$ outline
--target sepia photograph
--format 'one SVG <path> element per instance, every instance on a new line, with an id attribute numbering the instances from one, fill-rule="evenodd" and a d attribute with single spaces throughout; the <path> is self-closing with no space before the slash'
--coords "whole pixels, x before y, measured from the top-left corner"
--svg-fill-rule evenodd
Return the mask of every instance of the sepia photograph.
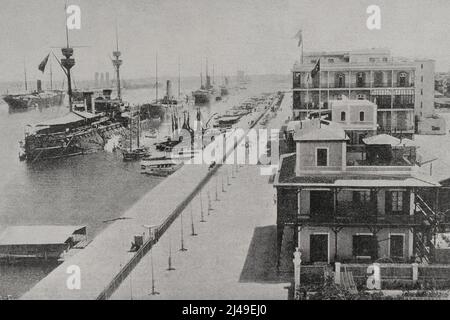
<path id="1" fill-rule="evenodd" d="M 290 301 L 288 305 L 300 307 L 309 300 L 450 300 L 450 1 L 444 0 L 0 0 L 0 151 L 0 300 L 144 300 L 158 309 L 163 300 L 178 301 L 171 311 L 174 318 L 275 318 L 274 301 Z"/>

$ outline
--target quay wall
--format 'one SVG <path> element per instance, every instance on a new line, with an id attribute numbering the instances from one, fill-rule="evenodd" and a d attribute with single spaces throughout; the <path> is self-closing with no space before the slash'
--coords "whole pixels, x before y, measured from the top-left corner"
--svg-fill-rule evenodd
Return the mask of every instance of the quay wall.
<path id="1" fill-rule="evenodd" d="M 142 198 L 118 220 L 114 222 L 102 232 L 84 249 L 60 265 L 21 298 L 22 299 L 108 299 L 139 262 L 164 233 L 183 210 L 217 171 L 220 165 L 210 169 L 208 164 L 185 165 L 172 175 L 167 178 Z M 147 237 L 143 246 L 136 252 L 129 252 L 134 235 L 145 235 L 146 226 L 156 226 L 155 237 Z M 69 284 L 76 272 L 79 272 L 81 286 L 73 289 Z M 271 106 L 260 112 L 247 131 L 256 125 L 270 109 Z M 232 153 L 237 143 L 235 143 L 224 153 L 224 159 Z M 243 139 L 248 131 L 239 137 L 238 142 Z"/>

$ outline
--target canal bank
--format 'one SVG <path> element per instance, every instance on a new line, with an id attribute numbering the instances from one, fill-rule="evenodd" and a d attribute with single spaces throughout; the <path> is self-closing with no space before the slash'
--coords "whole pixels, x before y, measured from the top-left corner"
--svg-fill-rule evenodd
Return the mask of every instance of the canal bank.
<path id="1" fill-rule="evenodd" d="M 149 255 L 139 264 L 111 297 L 113 299 L 196 299 L 200 300 L 213 299 L 255 299 L 284 300 L 288 298 L 289 282 L 279 277 L 276 272 L 276 207 L 274 201 L 274 190 L 269 181 L 269 176 L 261 175 L 260 166 L 250 165 L 223 165 L 203 189 L 202 195 L 197 196 L 173 224 L 168 233 L 162 236 Z M 276 118 L 267 123 L 267 128 L 278 129 L 291 114 L 290 108 L 291 94 L 285 96 Z M 263 127 L 258 124 L 255 128 Z"/>
<path id="2" fill-rule="evenodd" d="M 145 235 L 147 225 L 160 225 L 160 236 L 173 221 L 168 220 L 176 217 L 200 190 L 196 189 L 210 179 L 214 172 L 206 165 L 186 165 L 169 178 L 165 180 L 147 194 L 125 213 L 122 219 L 112 222 L 110 226 L 97 236 L 89 246 L 58 267 L 30 291 L 24 295 L 22 299 L 87 299 L 108 298 L 126 277 L 145 254 L 151 245 L 144 245 L 140 252 L 129 252 L 131 242 L 136 235 Z M 81 288 L 72 290 L 66 285 L 73 265 L 79 272 Z M 262 117 L 263 113 L 255 116 Z"/>

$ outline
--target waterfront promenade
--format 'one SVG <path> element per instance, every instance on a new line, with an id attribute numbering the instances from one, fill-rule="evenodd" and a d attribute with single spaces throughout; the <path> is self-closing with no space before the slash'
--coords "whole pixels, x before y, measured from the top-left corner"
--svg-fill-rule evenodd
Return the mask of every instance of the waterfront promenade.
<path id="1" fill-rule="evenodd" d="M 260 166 L 246 165 L 237 166 L 225 165 L 218 170 L 216 175 L 204 188 L 202 199 L 205 223 L 200 222 L 202 210 L 199 197 L 195 198 L 190 207 L 186 208 L 170 229 L 153 248 L 151 253 L 133 271 L 113 295 L 112 299 L 267 299 L 287 300 L 289 283 L 278 278 L 276 274 L 276 207 L 274 203 L 275 191 L 269 181 L 269 176 L 260 175 Z M 267 127 L 278 129 L 291 114 L 289 103 L 292 99 L 287 93 L 277 116 L 268 123 Z M 193 217 L 196 236 L 192 236 L 191 223 L 191 211 Z M 153 267 L 154 290 L 159 294 L 152 294 L 152 269 Z M 167 270 L 169 257 L 171 255 L 171 266 L 176 270 Z M 216 181 L 218 185 L 218 195 L 219 201 L 215 201 Z M 208 210 L 208 191 L 210 195 L 212 210 Z M 186 251 L 180 251 L 183 228 L 183 245 Z M 222 177 L 224 182 L 224 191 L 222 191 Z"/>
<path id="2" fill-rule="evenodd" d="M 138 265 L 140 259 L 136 259 L 137 252 L 129 252 L 134 235 L 144 235 L 148 240 L 148 233 L 145 226 L 154 225 L 160 226 L 164 224 L 169 227 L 173 221 L 166 221 L 171 215 L 175 217 L 196 197 L 203 186 L 211 179 L 222 183 L 220 174 L 210 170 L 208 165 L 185 165 L 170 177 L 165 180 L 147 194 L 125 213 L 122 219 L 115 221 L 94 239 L 91 244 L 71 258 L 64 262 L 21 298 L 26 299 L 104 299 L 109 298 L 116 288 L 111 286 L 113 279 L 116 287 L 125 279 L 126 283 L 128 273 L 123 272 L 125 266 L 130 273 L 135 265 L 130 265 L 131 260 Z M 81 289 L 71 289 L 66 285 L 71 276 L 70 270 L 73 265 L 80 270 Z M 162 230 L 160 240 L 179 229 L 174 223 L 167 234 Z M 253 115 L 255 121 L 266 112 L 262 112 Z M 141 257 L 147 258 L 146 252 L 140 252 Z M 204 199 L 203 207 L 207 210 L 207 203 Z M 202 193 L 202 197 L 206 197 L 206 188 Z M 246 125 L 249 119 L 243 119 Z M 174 242 L 173 251 L 177 250 Z M 190 220 L 185 217 L 186 223 Z M 147 249 L 152 246 L 148 244 Z M 211 199 L 214 194 L 210 194 Z M 121 278 L 116 277 L 121 274 Z"/>

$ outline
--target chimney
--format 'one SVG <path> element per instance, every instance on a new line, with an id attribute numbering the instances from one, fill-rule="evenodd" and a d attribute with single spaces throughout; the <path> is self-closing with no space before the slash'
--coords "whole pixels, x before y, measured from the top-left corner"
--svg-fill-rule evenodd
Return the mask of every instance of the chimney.
<path id="1" fill-rule="evenodd" d="M 89 112 L 95 113 L 95 110 L 93 110 L 92 105 L 92 100 L 93 92 L 91 92 L 85 91 L 87 92 L 83 92 L 83 98 L 85 103 L 86 109 Z"/>
<path id="2" fill-rule="evenodd" d="M 171 81 L 169 80 L 167 80 L 166 85 L 166 95 L 168 99 L 169 97 L 169 100 L 172 96 L 172 88 Z"/>
<path id="3" fill-rule="evenodd" d="M 110 89 L 104 89 L 103 91 L 103 95 L 106 100 L 110 100 L 111 98 L 112 90 Z"/>

